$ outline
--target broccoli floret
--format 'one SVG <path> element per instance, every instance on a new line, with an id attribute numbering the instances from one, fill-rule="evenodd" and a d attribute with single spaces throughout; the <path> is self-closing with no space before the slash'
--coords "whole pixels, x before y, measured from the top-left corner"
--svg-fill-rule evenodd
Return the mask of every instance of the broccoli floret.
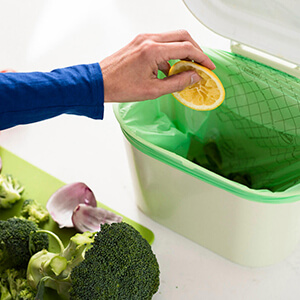
<path id="1" fill-rule="evenodd" d="M 0 271 L 5 269 L 12 268 L 18 268 L 16 269 L 26 268 L 29 261 L 31 255 L 43 249 L 48 249 L 49 243 L 49 238 L 47 234 L 37 233 L 38 227 L 34 222 L 21 218 L 14 217 L 5 221 L 0 219 Z"/>
<path id="2" fill-rule="evenodd" d="M 101 231 L 96 235 L 92 248 L 86 254 L 85 259 L 82 263 L 75 267 L 71 273 L 72 287 L 70 291 L 71 298 L 76 300 L 93 299 L 141 299 L 145 300 L 150 299 L 157 292 L 159 285 L 159 267 L 155 256 L 152 251 L 150 246 L 146 240 L 142 237 L 138 231 L 128 224 L 124 223 L 115 223 L 110 226 L 106 224 L 101 227 Z"/>
<path id="3" fill-rule="evenodd" d="M 20 213 L 21 216 L 25 218 L 38 224 L 41 223 L 48 221 L 49 217 L 49 213 L 47 210 L 34 200 L 32 199 L 27 199 L 23 202 L 22 207 Z"/>
<path id="4" fill-rule="evenodd" d="M 24 187 L 20 185 L 21 184 L 10 175 L 6 175 L 0 174 L 0 208 L 11 208 L 15 202 L 16 202 L 21 199 L 21 193 L 23 192 L 24 188 Z"/>
<path id="5" fill-rule="evenodd" d="M 157 292 L 159 285 L 159 266 L 156 257 L 147 241 L 141 236 L 139 232 L 130 225 L 123 222 L 121 223 L 105 224 L 101 226 L 101 231 L 96 233 L 86 232 L 82 234 L 77 234 L 70 239 L 70 244 L 64 249 L 61 244 L 61 253 L 55 254 L 44 250 L 37 253 L 31 257 L 27 271 L 27 279 L 32 288 L 38 289 L 37 295 L 42 296 L 44 287 L 49 287 L 55 289 L 62 298 L 67 299 L 81 300 L 112 299 L 139 299 L 143 300 L 152 299 L 152 296 Z"/>
<path id="6" fill-rule="evenodd" d="M 0 284 L 0 290 L 1 300 L 5 299 L 10 300 L 34 300 L 36 293 L 32 288 L 28 285 L 26 277 L 26 269 L 15 270 L 17 269 L 7 269 L 0 274 L 1 279 Z"/>

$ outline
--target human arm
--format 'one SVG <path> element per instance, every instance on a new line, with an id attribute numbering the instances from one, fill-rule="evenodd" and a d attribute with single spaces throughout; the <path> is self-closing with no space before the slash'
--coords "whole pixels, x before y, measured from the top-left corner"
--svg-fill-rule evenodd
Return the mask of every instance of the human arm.
<path id="1" fill-rule="evenodd" d="M 15 73 L 0 74 L 0 130 L 21 124 L 26 124 L 50 118 L 65 113 L 81 115 L 96 119 L 103 119 L 104 102 L 116 102 L 139 101 L 157 98 L 162 95 L 181 90 L 200 79 L 199 75 L 192 71 L 183 72 L 164 79 L 157 79 L 158 69 L 167 74 L 170 67 L 168 60 L 173 59 L 186 59 L 193 60 L 211 69 L 216 67 L 186 31 L 181 30 L 159 34 L 145 34 L 139 35 L 129 44 L 114 54 L 95 64 L 75 66 L 56 70 L 49 72 Z"/>
<path id="2" fill-rule="evenodd" d="M 96 119 L 103 119 L 104 104 L 102 72 L 98 63 L 93 64 L 81 65 L 58 69 L 48 72 L 10 73 L 0 74 L 0 130 L 15 126 L 15 125 L 32 123 L 46 119 L 65 113 L 78 115 L 82 115 Z"/>

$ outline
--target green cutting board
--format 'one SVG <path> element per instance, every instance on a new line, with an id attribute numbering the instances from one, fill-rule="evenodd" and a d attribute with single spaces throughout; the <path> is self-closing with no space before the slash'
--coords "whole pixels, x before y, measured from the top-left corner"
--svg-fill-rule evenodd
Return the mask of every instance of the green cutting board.
<path id="1" fill-rule="evenodd" d="M 49 197 L 59 188 L 66 184 L 65 183 L 24 160 L 0 146 L 0 156 L 2 160 L 2 174 L 10 174 L 20 182 L 25 188 L 20 201 L 14 205 L 13 209 L 4 209 L 0 210 L 0 219 L 3 220 L 14 216 L 18 216 L 24 199 L 33 199 L 40 203 L 45 207 Z M 61 239 L 65 246 L 66 246 L 71 236 L 77 233 L 73 228 L 66 228 L 60 229 L 56 223 L 51 219 L 41 227 L 57 234 Z M 154 242 L 154 235 L 152 231 L 117 212 L 111 209 L 98 201 L 98 206 L 113 212 L 123 217 L 123 221 L 131 225 L 140 232 L 143 237 L 151 244 Z M 59 249 L 55 241 L 50 238 L 50 243 L 49 250 L 55 252 Z M 54 298 L 54 294 L 49 290 L 49 297 L 46 297 L 45 300 L 50 299 L 59 299 L 57 296 Z"/>

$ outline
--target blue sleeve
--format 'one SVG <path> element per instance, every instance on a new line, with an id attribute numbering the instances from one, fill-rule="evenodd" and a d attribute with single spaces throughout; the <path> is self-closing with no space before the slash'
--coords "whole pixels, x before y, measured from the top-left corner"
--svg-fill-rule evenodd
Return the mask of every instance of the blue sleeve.
<path id="1" fill-rule="evenodd" d="M 12 73 L 0 73 L 0 130 L 15 126 L 15 125 L 32 123 L 60 115 L 65 113 L 86 116 L 95 119 L 103 119 L 104 107 L 104 91 L 102 74 L 100 66 L 97 62 L 93 64 L 81 65 L 58 69 L 48 72 Z"/>

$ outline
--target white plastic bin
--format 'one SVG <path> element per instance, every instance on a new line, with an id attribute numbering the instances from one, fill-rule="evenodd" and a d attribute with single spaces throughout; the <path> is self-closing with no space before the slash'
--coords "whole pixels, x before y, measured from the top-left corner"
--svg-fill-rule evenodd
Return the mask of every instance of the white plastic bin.
<path id="1" fill-rule="evenodd" d="M 133 145 L 126 141 L 138 206 L 143 212 L 154 220 L 163 225 L 228 259 L 242 265 L 256 267 L 270 265 L 287 257 L 295 248 L 300 240 L 300 194 L 299 201 L 285 204 L 263 203 L 254 202 L 237 196 L 229 192 L 198 179 L 147 155 L 136 149 Z"/>

